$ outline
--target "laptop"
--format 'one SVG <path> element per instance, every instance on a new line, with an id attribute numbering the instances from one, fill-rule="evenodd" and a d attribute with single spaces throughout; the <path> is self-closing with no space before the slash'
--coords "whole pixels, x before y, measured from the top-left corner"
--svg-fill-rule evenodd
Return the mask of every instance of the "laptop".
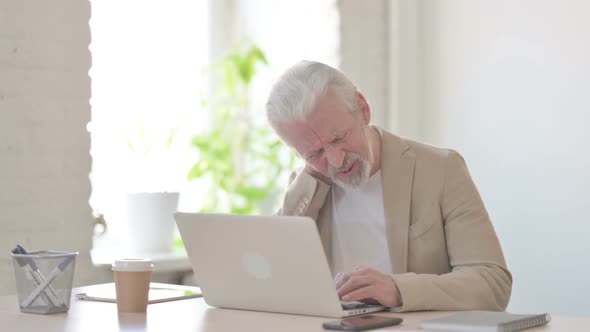
<path id="1" fill-rule="evenodd" d="M 384 310 L 386 307 L 355 302 L 343 303 L 339 300 L 315 222 L 311 218 L 290 216 L 249 216 L 217 214 L 182 213 L 177 211 L 174 216 L 201 291 L 206 302 L 212 306 L 228 308 L 327 317 L 346 317 Z"/>

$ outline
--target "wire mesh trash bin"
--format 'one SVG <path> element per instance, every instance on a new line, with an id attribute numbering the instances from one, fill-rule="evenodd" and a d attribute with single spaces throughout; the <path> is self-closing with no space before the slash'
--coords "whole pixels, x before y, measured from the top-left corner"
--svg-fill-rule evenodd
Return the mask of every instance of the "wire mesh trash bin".
<path id="1" fill-rule="evenodd" d="M 79 252 L 49 251 L 38 251 L 25 254 L 14 249 L 12 253 L 18 299 L 21 312 L 41 314 L 46 314 L 64 312 L 69 309 L 76 258 Z M 18 245 L 17 248 L 23 248 Z"/>

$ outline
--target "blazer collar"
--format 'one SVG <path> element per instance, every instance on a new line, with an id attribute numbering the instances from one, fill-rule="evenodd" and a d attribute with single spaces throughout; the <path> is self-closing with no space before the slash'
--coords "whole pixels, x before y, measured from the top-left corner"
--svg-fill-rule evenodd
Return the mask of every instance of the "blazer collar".
<path id="1" fill-rule="evenodd" d="M 411 198 L 415 159 L 415 155 L 410 149 L 409 145 L 401 138 L 382 129 L 381 153 L 381 165 L 383 188 L 384 210 L 386 225 L 386 230 L 393 273 L 398 274 L 407 273 L 408 240 L 408 236 L 411 213 Z"/>

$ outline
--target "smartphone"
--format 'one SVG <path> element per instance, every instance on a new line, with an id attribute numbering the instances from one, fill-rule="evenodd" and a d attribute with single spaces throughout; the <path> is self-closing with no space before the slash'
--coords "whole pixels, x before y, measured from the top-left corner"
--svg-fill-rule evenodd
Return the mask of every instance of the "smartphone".
<path id="1" fill-rule="evenodd" d="M 397 317 L 390 317 L 370 315 L 364 315 L 366 316 L 361 316 L 341 319 L 341 320 L 323 323 L 323 329 L 339 330 L 350 331 L 361 331 L 378 328 L 394 325 L 399 325 L 404 319 Z"/>

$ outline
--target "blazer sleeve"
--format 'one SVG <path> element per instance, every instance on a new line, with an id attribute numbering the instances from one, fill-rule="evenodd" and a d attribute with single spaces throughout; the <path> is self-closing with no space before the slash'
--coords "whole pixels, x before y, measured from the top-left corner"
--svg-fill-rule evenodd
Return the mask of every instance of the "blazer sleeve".
<path id="1" fill-rule="evenodd" d="M 500 244 L 482 200 L 470 175 L 464 160 L 456 151 L 450 151 L 446 159 L 444 183 L 440 202 L 451 272 L 441 275 L 406 273 L 392 276 L 400 291 L 403 302 L 402 306 L 391 310 L 396 311 L 439 310 L 483 310 L 504 311 L 511 295 L 512 277 L 506 265 Z"/>
<path id="2" fill-rule="evenodd" d="M 295 216 L 307 216 L 317 221 L 320 210 L 324 204 L 328 193 L 330 189 L 329 185 L 317 179 L 306 172 L 302 168 L 290 174 L 289 185 L 281 207 L 274 215 Z"/>

